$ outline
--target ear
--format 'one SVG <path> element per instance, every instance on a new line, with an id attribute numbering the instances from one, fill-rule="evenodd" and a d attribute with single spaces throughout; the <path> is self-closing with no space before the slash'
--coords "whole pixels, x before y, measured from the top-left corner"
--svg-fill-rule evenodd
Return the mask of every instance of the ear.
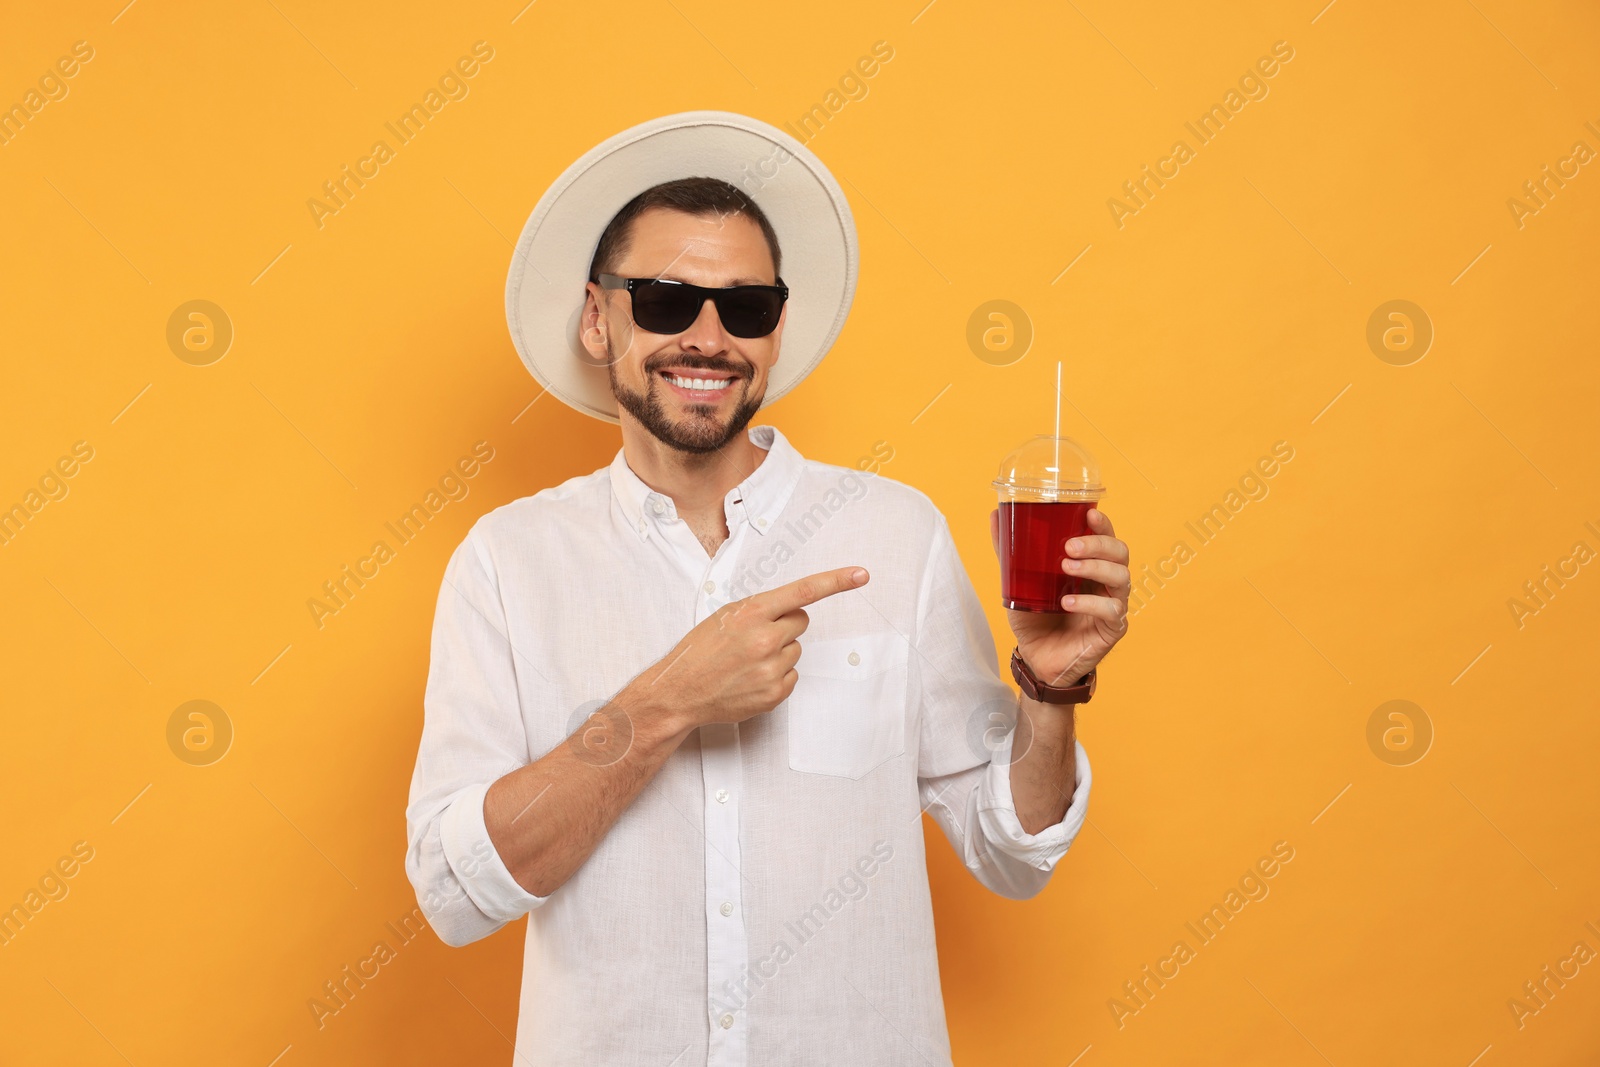
<path id="1" fill-rule="evenodd" d="M 605 301 L 604 290 L 596 283 L 591 282 L 586 285 L 585 305 L 580 317 L 580 339 L 591 360 L 604 366 L 610 359 L 606 343 L 608 326 L 605 311 Z"/>

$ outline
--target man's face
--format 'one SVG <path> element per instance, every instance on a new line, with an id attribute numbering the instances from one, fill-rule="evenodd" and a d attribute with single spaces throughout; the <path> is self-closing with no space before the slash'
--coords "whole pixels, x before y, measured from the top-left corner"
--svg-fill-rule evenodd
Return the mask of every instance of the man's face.
<path id="1" fill-rule="evenodd" d="M 662 442 L 684 453 L 714 452 L 744 430 L 764 400 L 769 374 L 778 357 L 787 303 L 774 332 L 763 338 L 738 338 L 723 329 L 713 301 L 705 301 L 696 320 L 683 332 L 668 336 L 639 329 L 631 317 L 631 294 L 590 283 L 583 318 L 583 342 L 592 357 L 608 364 L 611 386 L 620 406 Z M 774 264 L 760 227 L 745 214 L 694 216 L 670 209 L 650 209 L 634 220 L 627 254 L 611 273 L 630 278 L 659 278 L 717 288 L 743 284 L 775 284 Z M 674 383 L 673 378 L 729 382 L 719 389 L 692 389 Z"/>

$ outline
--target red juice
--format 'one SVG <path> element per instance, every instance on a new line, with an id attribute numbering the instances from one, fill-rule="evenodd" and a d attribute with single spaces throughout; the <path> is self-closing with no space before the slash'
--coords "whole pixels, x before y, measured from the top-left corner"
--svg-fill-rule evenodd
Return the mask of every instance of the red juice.
<path id="1" fill-rule="evenodd" d="M 1002 601 L 1007 608 L 1038 612 L 1063 613 L 1060 601 L 1063 596 L 1092 591 L 1093 582 L 1064 572 L 1062 562 L 1066 557 L 1065 540 L 1089 533 L 1087 513 L 1097 505 L 1088 501 L 1012 502 L 1000 501 L 999 506 L 999 536 L 1001 563 Z"/>

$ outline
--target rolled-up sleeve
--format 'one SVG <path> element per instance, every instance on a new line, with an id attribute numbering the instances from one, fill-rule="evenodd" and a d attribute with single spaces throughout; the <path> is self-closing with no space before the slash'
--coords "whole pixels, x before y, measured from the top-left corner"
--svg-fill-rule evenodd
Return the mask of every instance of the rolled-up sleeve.
<path id="1" fill-rule="evenodd" d="M 1062 820 L 1033 834 L 1025 832 L 1015 811 L 1010 775 L 1018 696 L 998 675 L 996 645 L 973 584 L 962 565 L 945 519 L 939 514 L 919 598 L 912 670 L 920 703 L 918 766 L 920 800 L 975 878 L 988 889 L 1012 899 L 1026 899 L 1041 891 L 1085 822 L 1091 779 L 1088 758 L 1081 744 L 1075 741 L 1076 788 Z"/>
<path id="2" fill-rule="evenodd" d="M 424 724 L 406 812 L 408 845 L 405 867 L 425 917 L 445 943 L 458 947 L 486 936 L 546 901 L 522 889 L 509 872 L 489 838 L 483 812 L 485 793 L 494 781 L 530 761 L 517 689 L 512 649 L 494 571 L 480 541 L 481 520 L 456 549 L 447 565 L 436 608 L 424 702 Z"/>

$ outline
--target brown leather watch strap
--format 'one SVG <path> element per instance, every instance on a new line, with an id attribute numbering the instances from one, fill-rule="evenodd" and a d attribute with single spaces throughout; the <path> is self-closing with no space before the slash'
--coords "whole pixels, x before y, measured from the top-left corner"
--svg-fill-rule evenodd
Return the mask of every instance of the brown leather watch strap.
<path id="1" fill-rule="evenodd" d="M 1026 696 L 1038 702 L 1061 705 L 1087 703 L 1093 696 L 1096 686 L 1096 669 L 1092 669 L 1074 684 L 1069 686 L 1050 686 L 1041 682 L 1020 655 L 1020 648 L 1014 648 L 1010 663 L 1013 677 Z"/>

